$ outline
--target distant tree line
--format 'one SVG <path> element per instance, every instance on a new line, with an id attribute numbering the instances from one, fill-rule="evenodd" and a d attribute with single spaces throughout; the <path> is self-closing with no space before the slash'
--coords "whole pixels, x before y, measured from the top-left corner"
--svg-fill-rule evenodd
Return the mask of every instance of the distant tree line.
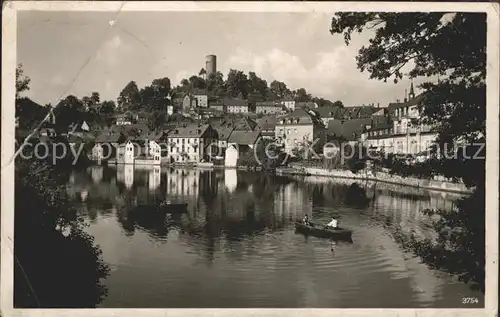
<path id="1" fill-rule="evenodd" d="M 314 101 L 320 106 L 328 106 L 343 107 L 343 103 L 339 101 L 332 102 L 322 98 L 314 97 L 303 88 L 292 90 L 283 82 L 275 80 L 269 84 L 254 72 L 246 74 L 242 71 L 231 69 L 226 77 L 220 72 L 206 76 L 206 72 L 202 69 L 198 75 L 194 75 L 187 79 L 182 79 L 179 85 L 173 87 L 168 77 L 154 79 L 150 84 L 140 89 L 135 81 L 130 81 L 120 92 L 116 100 L 101 100 L 99 92 L 93 92 L 88 96 L 80 98 L 70 95 L 61 100 L 55 105 L 56 125 L 58 129 L 66 130 L 70 124 L 86 121 L 96 128 L 112 125 L 116 114 L 133 115 L 138 115 L 146 120 L 151 129 L 155 129 L 172 120 L 167 114 L 167 105 L 172 104 L 172 98 L 193 92 L 196 88 L 206 90 L 210 97 L 221 98 L 227 97 L 248 99 L 251 104 L 259 101 L 276 100 L 283 98 L 292 98 L 299 102 Z M 20 119 L 20 127 L 26 129 L 32 128 L 43 119 L 47 112 L 54 105 L 48 104 L 41 107 L 27 98 L 22 98 L 20 94 L 29 89 L 30 79 L 25 75 L 21 63 L 16 70 L 16 85 L 17 91 L 16 114 Z"/>

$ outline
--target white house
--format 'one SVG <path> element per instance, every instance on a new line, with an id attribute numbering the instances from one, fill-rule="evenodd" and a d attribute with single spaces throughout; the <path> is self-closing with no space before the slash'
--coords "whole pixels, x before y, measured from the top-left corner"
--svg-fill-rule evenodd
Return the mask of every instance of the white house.
<path id="1" fill-rule="evenodd" d="M 127 115 L 123 114 L 116 116 L 116 125 L 120 126 L 125 125 L 131 125 L 132 123 L 130 119 L 129 119 Z"/>
<path id="2" fill-rule="evenodd" d="M 92 155 L 91 154 L 91 159 L 99 162 L 105 159 L 108 159 L 116 156 L 118 146 L 126 140 L 126 138 L 123 133 L 114 132 L 109 130 L 105 130 L 96 138 L 95 143 L 91 151 Z"/>
<path id="3" fill-rule="evenodd" d="M 117 158 L 116 160 L 117 164 L 134 164 L 134 160 L 135 154 L 134 144 L 129 140 L 127 142 L 119 144 L 117 151 Z"/>
<path id="4" fill-rule="evenodd" d="M 319 117 L 314 111 L 308 109 L 300 108 L 284 116 L 280 116 L 275 127 L 275 137 L 278 142 L 284 145 L 285 150 L 287 153 L 291 153 L 293 149 L 296 149 L 309 143 L 310 144 L 314 143 L 314 148 L 322 148 L 326 139 L 326 129 Z"/>
<path id="5" fill-rule="evenodd" d="M 260 131 L 233 131 L 230 136 L 228 142 L 228 146 L 225 152 L 225 166 L 230 167 L 237 167 L 238 158 L 249 151 L 253 150 L 261 137 Z"/>
<path id="6" fill-rule="evenodd" d="M 117 181 L 124 184 L 127 189 L 131 189 L 134 183 L 134 166 L 130 164 L 122 164 L 117 166 L 117 170 L 116 177 Z"/>
<path id="7" fill-rule="evenodd" d="M 199 162 L 203 160 L 210 160 L 210 156 L 217 154 L 212 152 L 214 147 L 217 148 L 217 133 L 209 124 L 198 124 L 194 123 L 189 125 L 185 125 L 172 131 L 167 137 L 168 155 L 168 159 L 170 163 L 192 163 Z"/>
<path id="8" fill-rule="evenodd" d="M 247 100 L 235 98 L 226 98 L 222 100 L 222 103 L 228 113 L 247 113 L 249 112 L 249 108 Z"/>
<path id="9" fill-rule="evenodd" d="M 208 95 L 206 90 L 198 89 L 194 89 L 192 93 L 193 96 L 196 100 L 197 107 L 202 108 L 207 108 L 208 106 Z"/>
<path id="10" fill-rule="evenodd" d="M 285 106 L 285 108 L 291 111 L 294 111 L 295 109 L 296 103 L 294 99 L 290 97 L 286 97 L 281 100 L 281 104 Z"/>
<path id="11" fill-rule="evenodd" d="M 369 129 L 362 134 L 362 140 L 365 145 L 374 149 L 388 153 L 407 154 L 417 154 L 428 150 L 437 137 L 437 133 L 432 131 L 432 127 L 419 122 L 420 115 L 419 111 L 419 107 L 424 99 L 424 94 L 415 97 L 413 83 L 410 89 L 409 100 L 405 99 L 403 103 L 398 102 L 389 104 L 388 108 L 393 120 L 392 126 L 385 125 Z"/>
<path id="12" fill-rule="evenodd" d="M 104 151 L 103 147 L 101 143 L 96 143 L 93 147 L 91 156 L 92 160 L 101 161 L 104 157 Z"/>
<path id="13" fill-rule="evenodd" d="M 281 103 L 270 101 L 264 101 L 260 102 L 256 102 L 255 107 L 255 112 L 261 114 L 280 114 L 287 111 L 284 111 L 283 107 L 284 107 Z"/>
<path id="14" fill-rule="evenodd" d="M 172 105 L 168 105 L 167 108 L 167 115 L 172 115 L 174 112 L 174 106 Z"/>
<path id="15" fill-rule="evenodd" d="M 161 148 L 159 144 L 154 140 L 149 140 L 148 145 L 149 153 L 148 153 L 150 157 L 151 157 L 153 161 L 152 163 L 155 165 L 159 165 L 161 162 Z"/>

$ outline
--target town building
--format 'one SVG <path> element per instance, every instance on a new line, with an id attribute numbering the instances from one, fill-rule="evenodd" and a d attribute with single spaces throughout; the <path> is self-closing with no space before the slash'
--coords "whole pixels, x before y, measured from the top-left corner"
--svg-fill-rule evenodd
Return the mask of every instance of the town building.
<path id="1" fill-rule="evenodd" d="M 244 113 L 248 113 L 249 111 L 249 106 L 247 100 L 236 98 L 224 98 L 226 99 L 222 99 L 222 103 L 226 108 L 228 113 L 239 114 Z"/>
<path id="2" fill-rule="evenodd" d="M 135 147 L 131 140 L 128 140 L 118 145 L 117 151 L 116 162 L 118 164 L 134 164 L 135 153 L 136 153 Z"/>
<path id="3" fill-rule="evenodd" d="M 262 138 L 269 139 L 274 139 L 275 137 L 275 131 L 277 120 L 279 119 L 279 115 L 278 117 L 274 115 L 268 115 L 257 119 L 258 128 L 261 134 Z"/>
<path id="4" fill-rule="evenodd" d="M 167 108 L 167 115 L 172 115 L 174 112 L 174 106 L 172 105 L 168 105 Z"/>
<path id="5" fill-rule="evenodd" d="M 394 133 L 394 128 L 389 126 L 389 127 L 382 126 L 384 127 L 378 127 L 367 131 L 363 134 L 361 139 L 366 147 L 377 151 L 381 151 L 386 153 L 403 154 L 417 154 L 429 150 L 437 135 L 436 133 L 431 131 L 421 132 Z"/>
<path id="6" fill-rule="evenodd" d="M 339 119 L 334 119 L 329 121 L 327 128 L 327 132 L 329 141 L 334 140 L 339 140 L 343 142 L 347 142 L 351 144 L 355 144 L 360 138 L 362 134 L 366 129 L 367 126 L 370 127 L 372 126 L 372 119 L 353 119 L 349 120 Z"/>
<path id="7" fill-rule="evenodd" d="M 225 167 L 236 167 L 239 157 L 246 154 L 254 148 L 258 142 L 261 136 L 259 131 L 233 131 L 230 136 L 228 141 L 228 145 L 225 154 Z"/>
<path id="8" fill-rule="evenodd" d="M 308 145 L 313 145 L 313 146 L 319 155 L 326 139 L 326 129 L 317 113 L 309 109 L 299 108 L 292 112 L 279 118 L 276 125 L 275 132 L 275 139 L 284 146 L 285 152 L 290 153 L 295 149 Z"/>
<path id="9" fill-rule="evenodd" d="M 175 110 L 178 111 L 182 110 L 183 106 L 184 96 L 177 96 L 173 98 L 172 99 L 172 105 L 173 105 Z"/>
<path id="10" fill-rule="evenodd" d="M 162 150 L 160 144 L 163 136 L 163 132 L 158 133 L 154 132 L 145 132 L 140 135 L 133 143 L 138 147 L 138 153 L 136 153 L 134 160 L 134 165 L 145 165 L 149 166 L 154 165 L 160 165 L 162 160 Z"/>
<path id="11" fill-rule="evenodd" d="M 209 109 L 213 109 L 218 112 L 221 113 L 225 113 L 227 112 L 227 108 L 223 103 L 221 100 L 216 99 L 213 99 L 209 100 L 209 106 L 208 104 Z"/>
<path id="12" fill-rule="evenodd" d="M 190 111 L 191 109 L 196 108 L 197 104 L 197 102 L 196 98 L 195 98 L 189 94 L 186 94 L 183 98 L 181 111 L 182 113 L 186 113 Z"/>
<path id="13" fill-rule="evenodd" d="M 322 121 L 325 126 L 328 126 L 329 122 L 336 119 L 340 119 L 342 117 L 344 110 L 343 108 L 335 106 L 325 106 L 315 109 L 315 110 L 319 115 Z"/>
<path id="14" fill-rule="evenodd" d="M 227 146 L 227 143 L 231 134 L 235 128 L 235 123 L 230 120 L 223 118 L 213 118 L 215 119 L 210 121 L 210 125 L 215 129 L 218 135 L 218 145 L 220 149 L 224 149 L 224 151 Z"/>
<path id="15" fill-rule="evenodd" d="M 95 143 L 92 149 L 91 159 L 100 162 L 112 158 L 116 158 L 118 145 L 126 140 L 126 137 L 123 133 L 106 128 L 99 134 L 95 140 Z"/>
<path id="16" fill-rule="evenodd" d="M 207 161 L 211 160 L 211 156 L 218 139 L 217 133 L 209 124 L 192 124 L 190 125 L 185 125 L 170 132 L 167 138 L 168 154 L 168 159 L 170 163 L 194 163 L 202 161 Z"/>
<path id="17" fill-rule="evenodd" d="M 281 104 L 285 106 L 285 108 L 289 110 L 290 111 L 294 111 L 296 106 L 296 102 L 295 101 L 292 97 L 288 96 L 281 100 Z"/>
<path id="18" fill-rule="evenodd" d="M 392 120 L 392 124 L 375 126 L 370 129 L 366 129 L 362 136 L 363 143 L 370 148 L 388 153 L 405 154 L 417 154 L 427 151 L 435 140 L 437 135 L 432 126 L 424 124 L 420 121 L 421 116 L 420 111 L 420 107 L 425 99 L 425 93 L 415 96 L 413 82 L 410 88 L 409 99 L 405 97 L 404 102 L 389 103 L 388 110 Z"/>
<path id="19" fill-rule="evenodd" d="M 319 108 L 319 106 L 316 102 L 310 101 L 308 102 L 296 102 L 295 104 L 295 108 L 310 109 L 314 109 Z"/>
<path id="20" fill-rule="evenodd" d="M 236 132 L 237 131 L 255 131 L 257 127 L 257 122 L 252 119 L 248 117 L 242 117 L 244 118 L 239 118 L 235 120 L 233 120 Z"/>
<path id="21" fill-rule="evenodd" d="M 115 124 L 119 126 L 126 125 L 131 125 L 132 123 L 131 117 L 126 114 L 120 114 L 115 117 L 116 121 Z"/>
<path id="22" fill-rule="evenodd" d="M 82 122 L 72 124 L 69 126 L 67 135 L 69 136 L 72 135 L 79 136 L 81 137 L 90 132 L 90 128 L 88 124 L 85 120 L 81 121 Z"/>
<path id="23" fill-rule="evenodd" d="M 270 101 L 263 101 L 259 102 L 255 102 L 255 112 L 259 114 L 281 114 L 285 112 L 284 105 L 278 102 Z"/>
<path id="24" fill-rule="evenodd" d="M 207 90 L 203 89 L 193 89 L 192 93 L 193 97 L 196 101 L 196 105 L 195 107 L 203 108 L 207 108 L 208 106 L 208 95 Z"/>

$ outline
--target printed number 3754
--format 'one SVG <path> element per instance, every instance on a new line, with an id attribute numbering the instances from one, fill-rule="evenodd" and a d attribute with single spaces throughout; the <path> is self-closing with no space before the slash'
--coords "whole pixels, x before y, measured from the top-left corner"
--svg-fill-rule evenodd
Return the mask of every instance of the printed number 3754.
<path id="1" fill-rule="evenodd" d="M 462 304 L 475 304 L 479 303 L 479 301 L 477 297 L 463 297 L 462 300 Z"/>

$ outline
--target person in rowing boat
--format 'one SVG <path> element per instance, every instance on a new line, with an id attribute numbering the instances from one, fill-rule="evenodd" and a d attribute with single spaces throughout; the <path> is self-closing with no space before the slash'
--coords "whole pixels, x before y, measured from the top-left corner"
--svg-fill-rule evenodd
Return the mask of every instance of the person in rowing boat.
<path id="1" fill-rule="evenodd" d="M 306 214 L 303 219 L 303 223 L 308 226 L 310 225 L 309 219 L 307 214 Z"/>
<path id="2" fill-rule="evenodd" d="M 324 227 L 328 228 L 332 228 L 334 229 L 338 228 L 338 220 L 334 218 L 332 218 L 332 220 Z"/>

